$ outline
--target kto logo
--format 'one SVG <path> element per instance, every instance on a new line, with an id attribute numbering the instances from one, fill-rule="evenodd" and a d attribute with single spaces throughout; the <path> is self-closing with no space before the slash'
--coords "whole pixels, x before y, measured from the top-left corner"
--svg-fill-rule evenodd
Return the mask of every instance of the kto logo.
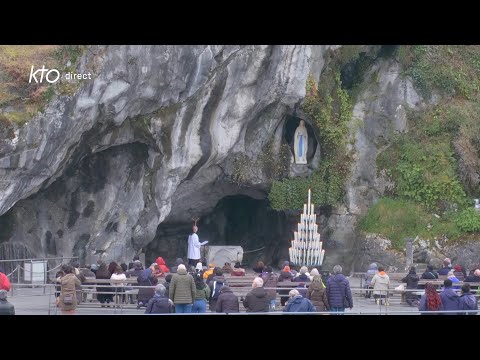
<path id="1" fill-rule="evenodd" d="M 60 74 L 58 70 L 54 69 L 46 69 L 44 65 L 43 65 L 41 69 L 37 69 L 34 73 L 34 66 L 32 65 L 29 79 L 29 83 L 31 83 L 33 78 L 35 83 L 42 83 L 45 73 L 45 80 L 50 83 L 54 83 L 59 80 L 60 76 Z M 36 76 L 40 71 L 40 76 L 39 81 Z"/>

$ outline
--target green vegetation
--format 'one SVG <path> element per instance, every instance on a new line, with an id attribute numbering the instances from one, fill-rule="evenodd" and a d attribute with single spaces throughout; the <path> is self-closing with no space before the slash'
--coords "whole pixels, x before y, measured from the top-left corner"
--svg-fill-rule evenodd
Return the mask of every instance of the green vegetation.
<path id="1" fill-rule="evenodd" d="M 443 95 L 464 97 L 462 98 L 472 99 L 477 97 L 480 89 L 480 46 L 450 45 L 446 46 L 424 45 L 416 45 L 414 46 L 401 46 L 398 52 L 398 57 L 404 68 L 407 75 L 411 77 L 416 87 L 425 97 L 430 98 L 434 89 Z"/>
<path id="2" fill-rule="evenodd" d="M 290 152 L 289 148 L 287 144 L 282 144 L 278 155 L 276 155 L 273 146 L 273 140 L 270 140 L 264 147 L 262 152 L 259 156 L 258 160 L 261 167 L 265 172 L 267 179 L 273 180 L 282 178 L 287 175 L 290 158 Z"/>
<path id="3" fill-rule="evenodd" d="M 341 200 L 344 194 L 344 184 L 349 171 L 351 156 L 348 152 L 346 146 L 348 142 L 348 124 L 352 116 L 352 103 L 350 93 L 343 88 L 340 76 L 340 69 L 346 63 L 357 60 L 359 50 L 359 46 L 344 46 L 326 67 L 322 74 L 318 86 L 312 76 L 307 79 L 306 90 L 306 97 L 303 104 L 303 110 L 312 120 L 319 136 L 319 145 L 321 149 L 322 157 L 320 168 L 313 172 L 309 178 L 289 178 L 273 182 L 269 197 L 272 208 L 279 210 L 292 209 L 302 209 L 308 188 L 312 189 L 312 201 L 318 206 L 327 205 L 334 206 Z"/>
<path id="4" fill-rule="evenodd" d="M 78 84 L 69 82 L 62 79 L 53 85 L 45 81 L 42 83 L 28 82 L 32 64 L 37 69 L 44 65 L 49 69 L 55 68 L 61 73 L 74 70 L 81 55 L 86 48 L 85 46 L 31 45 L 0 45 L 0 113 L 3 117 L 3 122 L 8 121 L 12 127 L 21 127 L 39 112 L 44 110 L 45 105 L 50 102 L 56 93 L 63 95 L 72 95 L 78 88 Z"/>
<path id="5" fill-rule="evenodd" d="M 366 232 L 377 233 L 382 235 L 392 240 L 392 247 L 399 249 L 404 249 L 404 239 L 408 237 L 414 237 L 418 236 L 424 239 L 439 239 L 445 236 L 448 238 L 458 237 L 461 232 L 453 221 L 449 218 L 445 219 L 439 218 L 425 211 L 423 207 L 413 201 L 401 199 L 382 198 L 373 206 L 369 209 L 368 213 L 360 222 L 360 229 Z"/>
<path id="6" fill-rule="evenodd" d="M 403 66 L 405 74 L 412 78 L 415 86 L 427 100 L 435 93 L 441 96 L 436 104 L 417 112 L 407 112 L 409 133 L 395 135 L 390 147 L 380 154 L 377 159 L 377 170 L 385 173 L 395 185 L 390 194 L 393 199 L 383 199 L 370 209 L 362 224 L 363 230 L 382 234 L 396 240 L 397 246 L 401 238 L 418 236 L 427 239 L 443 236 L 453 240 L 459 239 L 472 232 L 480 232 L 480 216 L 473 209 L 473 197 L 478 197 L 480 192 L 480 46 L 401 46 L 396 53 Z M 438 218 L 431 214 L 437 214 Z"/>
<path id="7" fill-rule="evenodd" d="M 454 221 L 457 226 L 461 231 L 466 232 L 480 232 L 480 215 L 472 208 L 467 208 L 457 215 Z"/>

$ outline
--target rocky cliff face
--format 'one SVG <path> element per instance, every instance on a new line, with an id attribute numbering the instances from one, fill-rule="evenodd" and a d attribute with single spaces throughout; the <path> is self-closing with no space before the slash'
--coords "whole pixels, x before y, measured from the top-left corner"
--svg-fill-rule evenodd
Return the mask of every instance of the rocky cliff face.
<path id="1" fill-rule="evenodd" d="M 272 157 L 277 157 L 284 139 L 286 117 L 292 115 L 305 96 L 306 83 L 309 73 L 318 80 L 326 61 L 325 53 L 338 47 L 322 46 L 100 46 L 92 48 L 81 60 L 77 71 L 94 73 L 92 81 L 85 81 L 74 96 L 56 96 L 41 114 L 13 134 L 12 130 L 0 143 L 0 257 L 57 256 L 78 256 L 86 263 L 101 255 L 107 260 L 126 260 L 143 248 L 171 259 L 185 255 L 185 240 L 193 217 L 202 217 L 204 236 L 215 243 L 225 243 L 225 237 L 250 249 L 265 247 L 258 255 L 277 261 L 286 259 L 289 239 L 297 218 L 272 211 L 266 202 L 270 181 L 261 166 L 238 167 L 239 159 L 255 165 L 269 143 L 273 150 Z M 362 268 L 371 261 L 398 263 L 398 254 L 388 253 L 388 240 L 379 242 L 371 237 L 366 240 L 357 232 L 358 220 L 376 200 L 389 190 L 390 183 L 376 169 L 376 158 L 390 143 L 391 137 L 397 132 L 407 132 L 406 110 L 419 110 L 426 104 L 415 90 L 410 80 L 402 76 L 399 64 L 391 58 L 378 57 L 364 76 L 362 91 L 358 95 L 350 125 L 354 158 L 343 204 L 328 213 L 320 213 L 320 227 L 327 251 L 325 269 L 339 263 L 349 270 L 355 264 Z M 315 155 L 315 162 L 321 161 L 320 150 Z M 228 203 L 221 199 L 235 199 Z"/>
<path id="2" fill-rule="evenodd" d="M 0 211 L 2 226 L 1 240 L 14 244 L 23 244 L 33 254 L 39 256 L 63 254 L 85 257 L 89 254 L 104 254 L 106 258 L 129 259 L 134 252 L 148 244 L 155 236 L 158 225 L 165 221 L 188 223 L 192 216 L 201 216 L 211 211 L 222 197 L 242 193 L 257 198 L 265 198 L 266 181 L 261 172 L 243 175 L 254 186 L 239 188 L 231 180 L 234 159 L 239 153 L 255 159 L 280 128 L 285 116 L 305 96 L 305 82 L 309 73 L 320 75 L 326 46 L 109 46 L 94 48 L 82 58 L 78 72 L 92 71 L 94 79 L 84 83 L 74 96 L 58 96 L 50 103 L 45 111 L 18 131 L 11 141 L 3 142 L 0 151 Z"/>

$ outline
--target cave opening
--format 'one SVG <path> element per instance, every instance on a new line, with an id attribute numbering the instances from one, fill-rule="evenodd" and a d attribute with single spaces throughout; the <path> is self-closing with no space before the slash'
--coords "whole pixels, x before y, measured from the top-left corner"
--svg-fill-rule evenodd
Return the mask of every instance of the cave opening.
<path id="1" fill-rule="evenodd" d="M 311 164 L 313 160 L 315 154 L 317 150 L 318 143 L 313 129 L 309 122 L 304 119 L 298 117 L 293 115 L 288 115 L 285 121 L 284 134 L 284 139 L 288 145 L 290 150 L 291 156 L 294 157 L 294 137 L 296 130 L 299 126 L 301 120 L 304 120 L 307 131 L 308 138 L 307 157 L 307 164 Z"/>
<path id="2" fill-rule="evenodd" d="M 288 259 L 289 238 L 292 236 L 291 231 L 293 225 L 286 213 L 276 211 L 271 208 L 267 199 L 257 199 L 244 195 L 231 195 L 221 199 L 210 213 L 200 218 L 197 224 L 199 229 L 197 233 L 201 241 L 209 240 L 209 245 L 229 245 L 242 246 L 244 253 L 242 264 L 249 267 L 253 266 L 258 259 L 277 268 L 282 261 Z M 156 257 L 161 256 L 168 260 L 168 264 L 172 264 L 177 257 L 186 258 L 188 236 L 191 232 L 191 224 L 174 224 L 163 223 L 158 226 L 156 238 L 147 246 L 146 253 L 147 263 L 155 261 Z"/>

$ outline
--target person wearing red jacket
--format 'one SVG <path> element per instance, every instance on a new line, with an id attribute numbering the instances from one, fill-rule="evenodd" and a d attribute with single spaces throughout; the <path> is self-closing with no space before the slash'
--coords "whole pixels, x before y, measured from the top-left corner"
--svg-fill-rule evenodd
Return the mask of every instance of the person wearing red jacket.
<path id="1" fill-rule="evenodd" d="M 158 257 L 156 260 L 157 265 L 159 265 L 161 271 L 165 274 L 169 273 L 170 271 L 168 267 L 167 267 L 165 262 L 163 258 L 162 257 Z"/>
<path id="2" fill-rule="evenodd" d="M 0 290 L 3 290 L 10 291 L 11 286 L 10 282 L 8 278 L 4 272 L 2 268 L 0 268 Z"/>

